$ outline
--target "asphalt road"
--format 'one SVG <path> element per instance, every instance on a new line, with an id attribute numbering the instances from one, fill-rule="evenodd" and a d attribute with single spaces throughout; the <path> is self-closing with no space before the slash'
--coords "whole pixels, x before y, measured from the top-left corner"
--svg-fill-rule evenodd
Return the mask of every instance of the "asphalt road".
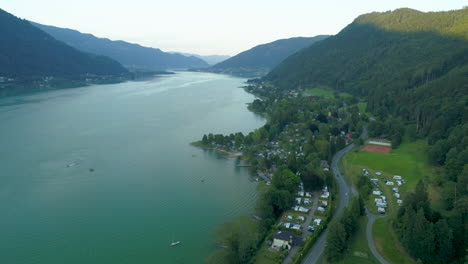
<path id="1" fill-rule="evenodd" d="M 349 196 L 351 196 L 353 191 L 346 183 L 340 173 L 338 167 L 338 162 L 341 158 L 341 157 L 354 148 L 355 144 L 351 144 L 346 147 L 338 152 L 333 156 L 331 167 L 335 178 L 338 185 L 339 193 L 339 201 L 337 209 L 333 217 L 340 217 L 349 201 Z M 326 238 L 328 231 L 328 227 L 320 236 L 316 242 L 309 251 L 305 258 L 303 259 L 302 263 L 309 264 L 315 264 L 322 254 L 325 248 L 326 242 Z"/>
<path id="2" fill-rule="evenodd" d="M 389 264 L 379 253 L 376 248 L 375 243 L 373 239 L 372 232 L 372 226 L 376 219 L 380 218 L 385 217 L 385 216 L 373 214 L 366 209 L 366 214 L 368 218 L 368 222 L 366 228 L 366 235 L 368 243 L 368 247 L 369 247 L 372 253 L 380 263 L 385 264 Z"/>

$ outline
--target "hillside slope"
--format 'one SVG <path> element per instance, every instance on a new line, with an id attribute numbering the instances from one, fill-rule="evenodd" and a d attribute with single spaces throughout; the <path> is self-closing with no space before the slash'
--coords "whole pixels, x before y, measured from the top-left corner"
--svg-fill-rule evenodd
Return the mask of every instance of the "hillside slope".
<path id="1" fill-rule="evenodd" d="M 127 73 L 126 69 L 122 67 L 119 63 L 109 58 L 102 56 L 96 56 L 79 51 L 54 38 L 46 33 L 33 26 L 29 22 L 20 19 L 5 11 L 0 8 L 0 34 L 2 37 L 0 43 L 0 76 L 16 79 L 37 78 L 48 76 L 69 78 L 84 75 L 118 75 Z"/>
<path id="2" fill-rule="evenodd" d="M 409 9 L 399 9 L 392 12 L 366 14 L 359 17 L 339 33 L 297 53 L 285 60 L 267 75 L 264 80 L 273 83 L 282 89 L 303 89 L 318 86 L 327 86 L 337 90 L 344 91 L 357 95 L 367 97 L 369 110 L 380 116 L 393 114 L 415 122 L 419 131 L 426 135 L 430 132 L 438 131 L 437 138 L 446 136 L 451 127 L 463 122 L 463 114 L 466 110 L 466 104 L 468 92 L 468 7 L 461 10 L 425 13 Z"/>
<path id="3" fill-rule="evenodd" d="M 287 57 L 302 49 L 328 37 L 328 36 L 323 35 L 312 37 L 300 37 L 278 40 L 270 43 L 259 45 L 230 58 L 209 68 L 207 71 L 219 73 L 225 73 L 237 75 L 252 76 L 263 76 Z"/>
<path id="4" fill-rule="evenodd" d="M 33 25 L 46 32 L 54 37 L 79 50 L 94 54 L 107 56 L 114 59 L 124 65 L 127 69 L 134 70 L 159 70 L 176 69 L 201 68 L 210 66 L 206 62 L 199 58 L 192 56 L 184 56 L 180 54 L 167 53 L 155 48 L 144 47 L 137 44 L 129 43 L 121 40 L 113 41 L 106 38 L 98 38 L 91 34 L 87 34 L 74 30 L 44 25 L 32 22 Z"/>

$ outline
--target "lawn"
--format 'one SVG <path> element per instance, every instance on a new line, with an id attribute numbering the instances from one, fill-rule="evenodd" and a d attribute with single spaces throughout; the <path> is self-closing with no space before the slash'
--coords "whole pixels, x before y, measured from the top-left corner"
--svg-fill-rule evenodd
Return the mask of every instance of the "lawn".
<path id="1" fill-rule="evenodd" d="M 391 263 L 399 264 L 414 263 L 404 250 L 400 248 L 400 245 L 398 241 L 391 225 L 391 218 L 386 217 L 378 219 L 374 222 L 373 229 L 373 234 L 377 249 L 384 258 Z"/>
<path id="2" fill-rule="evenodd" d="M 425 177 L 431 177 L 433 173 L 432 169 L 428 162 L 426 154 L 427 144 L 422 140 L 401 144 L 398 148 L 393 150 L 390 154 L 373 153 L 369 152 L 353 151 L 346 155 L 343 160 L 343 164 L 347 169 L 346 173 L 350 172 L 351 181 L 354 185 L 357 176 L 363 168 L 367 168 L 373 171 L 379 171 L 391 175 L 401 175 L 406 182 L 407 183 L 399 188 L 404 192 L 413 189 L 417 182 Z"/>
<path id="3" fill-rule="evenodd" d="M 320 86 L 322 87 L 311 88 L 304 91 L 304 95 L 311 95 L 321 97 L 329 98 L 333 98 L 336 91 L 330 88 L 324 86 Z M 347 93 L 341 92 L 337 93 L 342 97 L 350 97 L 351 95 Z"/>

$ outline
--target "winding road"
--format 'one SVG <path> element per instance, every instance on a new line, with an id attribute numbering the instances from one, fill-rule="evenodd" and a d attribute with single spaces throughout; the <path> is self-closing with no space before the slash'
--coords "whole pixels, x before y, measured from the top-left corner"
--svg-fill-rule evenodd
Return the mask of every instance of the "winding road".
<path id="1" fill-rule="evenodd" d="M 368 218 L 368 221 L 366 227 L 366 235 L 368 243 L 368 246 L 372 253 L 379 262 L 383 264 L 389 264 L 379 253 L 376 248 L 374 240 L 372 234 L 372 226 L 376 219 L 380 218 L 385 217 L 385 216 L 373 214 L 366 209 L 366 214 Z"/>
<path id="2" fill-rule="evenodd" d="M 339 203 L 336 211 L 334 217 L 340 217 L 348 203 L 351 195 L 357 195 L 357 190 L 346 183 L 339 170 L 338 163 L 343 156 L 355 147 L 354 143 L 353 143 L 336 153 L 333 157 L 331 167 L 339 189 Z M 328 229 L 326 229 L 320 236 L 316 242 L 304 258 L 302 262 L 304 264 L 314 264 L 319 260 L 323 253 L 325 248 Z M 385 216 L 375 215 L 366 210 L 366 214 L 368 218 L 368 222 L 366 228 L 366 235 L 369 247 L 372 253 L 381 264 L 389 264 L 379 253 L 376 248 L 372 233 L 372 226 L 375 220 Z M 367 139 L 367 130 L 365 126 L 360 137 L 363 139 Z"/>

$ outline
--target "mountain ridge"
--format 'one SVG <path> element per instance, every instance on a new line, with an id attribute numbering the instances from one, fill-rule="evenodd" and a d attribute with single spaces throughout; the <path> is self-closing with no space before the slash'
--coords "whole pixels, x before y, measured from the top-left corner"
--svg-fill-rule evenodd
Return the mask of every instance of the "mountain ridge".
<path id="1" fill-rule="evenodd" d="M 209 72 L 222 73 L 244 76 L 255 77 L 262 76 L 266 74 L 283 60 L 301 49 L 327 38 L 327 35 L 319 35 L 314 37 L 297 37 L 277 40 L 269 43 L 261 44 L 238 54 L 205 70 Z"/>
<path id="2" fill-rule="evenodd" d="M 106 38 L 100 38 L 88 33 L 83 33 L 77 30 L 39 24 L 40 23 L 30 22 L 35 26 L 46 32 L 56 38 L 75 48 L 89 53 L 107 56 L 114 59 L 130 70 L 145 70 L 156 71 L 176 69 L 201 68 L 210 66 L 206 62 L 193 56 L 187 57 L 180 54 L 175 54 L 164 52 L 157 48 L 146 47 L 139 44 L 132 43 L 121 40 L 113 40 Z"/>
<path id="3" fill-rule="evenodd" d="M 104 56 L 98 56 L 86 53 L 69 46 L 30 24 L 27 20 L 21 19 L 0 8 L 0 33 L 2 37 L 0 44 L 0 76 L 18 79 L 53 77 L 77 78 L 79 76 L 100 75 L 98 76 L 127 74 L 129 72 L 117 62 Z"/>

